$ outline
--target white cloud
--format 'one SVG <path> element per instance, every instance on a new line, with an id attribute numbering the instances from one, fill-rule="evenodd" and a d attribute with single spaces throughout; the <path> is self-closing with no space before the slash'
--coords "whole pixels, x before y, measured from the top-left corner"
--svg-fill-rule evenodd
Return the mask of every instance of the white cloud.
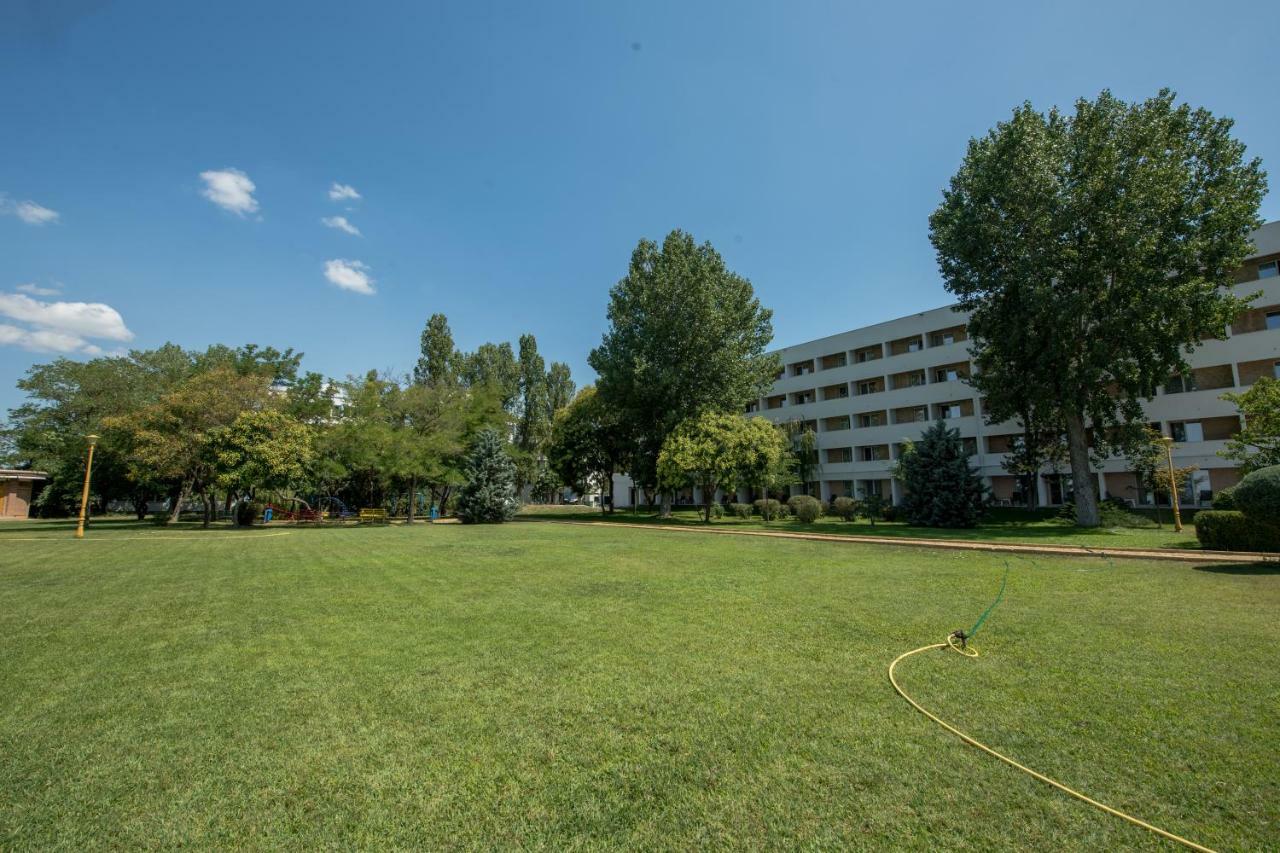
<path id="1" fill-rule="evenodd" d="M 254 183 L 243 171 L 229 167 L 223 170 L 204 171 L 199 175 L 206 185 L 202 193 L 204 197 L 226 210 L 241 216 L 259 211 L 259 204 L 252 194 L 256 188 Z"/>
<path id="2" fill-rule="evenodd" d="M 366 295 L 372 295 L 376 292 L 373 286 L 374 281 L 369 274 L 369 266 L 357 260 L 334 259 L 325 261 L 325 276 L 328 281 L 342 289 Z"/>
<path id="3" fill-rule="evenodd" d="M 0 213 L 14 215 L 24 222 L 31 225 L 42 225 L 56 222 L 60 217 L 59 213 L 30 200 L 14 202 L 0 193 Z"/>
<path id="4" fill-rule="evenodd" d="M 362 198 L 361 194 L 352 186 L 333 182 L 328 192 L 329 199 L 334 201 L 351 200 L 358 200 Z"/>
<path id="5" fill-rule="evenodd" d="M 113 307 L 100 303 L 68 302 L 43 302 L 22 294 L 0 294 L 0 316 L 30 324 L 33 328 L 25 328 L 6 323 L 0 323 L 0 343 L 21 346 L 29 350 L 96 355 L 102 352 L 101 348 L 89 342 L 88 338 L 128 341 L 135 336 L 125 325 L 122 317 Z"/>
<path id="6" fill-rule="evenodd" d="M 331 217 L 326 217 L 321 219 L 322 224 L 330 228 L 336 229 L 355 236 L 361 236 L 359 229 L 343 216 L 335 216 Z"/>
<path id="7" fill-rule="evenodd" d="M 38 285 L 34 283 L 25 283 L 16 285 L 15 290 L 19 292 L 37 296 L 53 296 L 61 293 L 61 287 L 56 285 L 51 287 L 46 287 Z"/>

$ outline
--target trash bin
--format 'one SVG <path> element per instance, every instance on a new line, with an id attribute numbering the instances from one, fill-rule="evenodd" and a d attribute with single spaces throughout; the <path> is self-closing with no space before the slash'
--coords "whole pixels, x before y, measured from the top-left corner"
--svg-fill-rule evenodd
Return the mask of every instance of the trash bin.
<path id="1" fill-rule="evenodd" d="M 430 520 L 433 521 L 439 519 L 439 511 L 437 506 L 432 505 L 430 509 Z"/>

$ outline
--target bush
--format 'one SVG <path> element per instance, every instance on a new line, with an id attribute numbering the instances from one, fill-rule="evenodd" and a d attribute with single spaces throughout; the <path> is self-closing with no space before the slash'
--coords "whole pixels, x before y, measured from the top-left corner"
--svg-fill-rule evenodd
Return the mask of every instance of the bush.
<path id="1" fill-rule="evenodd" d="M 743 519 L 749 519 L 753 512 L 753 506 L 749 503 L 731 503 L 729 506 L 730 511 L 737 517 Z"/>
<path id="2" fill-rule="evenodd" d="M 235 510 L 236 523 L 240 526 L 249 526 L 262 520 L 265 509 L 265 505 L 259 502 L 253 501 L 241 501 L 236 505 Z"/>
<path id="3" fill-rule="evenodd" d="M 823 503 L 818 499 L 811 496 L 802 495 L 793 497 L 787 502 L 791 511 L 801 523 L 810 524 L 817 520 L 823 513 Z"/>
<path id="4" fill-rule="evenodd" d="M 831 510 L 834 515 L 845 521 L 851 521 L 855 519 L 859 511 L 859 502 L 851 497 L 836 497 L 831 505 Z"/>
<path id="5" fill-rule="evenodd" d="M 1251 520 L 1262 521 L 1280 520 L 1280 464 L 1256 470 L 1248 474 L 1233 488 L 1231 499 L 1238 510 L 1249 516 Z"/>
<path id="6" fill-rule="evenodd" d="M 881 514 L 882 521 L 893 522 L 900 520 L 901 513 L 898 506 L 891 504 L 886 504 L 883 508 Z"/>
<path id="7" fill-rule="evenodd" d="M 1235 510 L 1239 508 L 1235 505 L 1234 493 L 1235 487 L 1233 486 L 1220 490 L 1214 494 L 1211 507 L 1215 510 Z"/>
<path id="8" fill-rule="evenodd" d="M 753 506 L 756 512 L 765 518 L 767 509 L 767 519 L 785 519 L 788 515 L 788 508 L 777 500 L 769 499 L 761 499 L 754 501 Z"/>
<path id="9" fill-rule="evenodd" d="M 892 507 L 886 507 L 886 502 L 881 494 L 871 493 L 864 498 L 860 507 L 860 511 L 870 522 L 873 527 L 876 521 L 883 517 L 887 520 L 893 520 L 887 518 L 886 509 L 892 509 Z"/>
<path id="10" fill-rule="evenodd" d="M 1216 510 L 1199 511 L 1194 518 L 1196 534 L 1202 548 L 1213 550 L 1230 550 L 1280 552 L 1280 523 L 1251 517 L 1240 511 Z"/>
<path id="11" fill-rule="evenodd" d="M 724 508 L 720 503 L 714 502 L 710 505 L 710 514 L 713 519 L 719 519 L 723 517 L 724 513 Z"/>

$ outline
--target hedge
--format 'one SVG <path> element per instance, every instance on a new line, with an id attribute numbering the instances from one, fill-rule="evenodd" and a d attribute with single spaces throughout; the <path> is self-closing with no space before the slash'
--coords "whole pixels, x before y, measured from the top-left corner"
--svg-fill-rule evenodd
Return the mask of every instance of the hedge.
<path id="1" fill-rule="evenodd" d="M 1198 512 L 1194 521 L 1197 537 L 1203 549 L 1273 552 L 1280 552 L 1280 523 L 1265 521 L 1247 516 L 1242 512 L 1234 510 L 1209 510 Z"/>
<path id="2" fill-rule="evenodd" d="M 1237 509 L 1254 519 L 1280 520 L 1280 464 L 1259 469 L 1248 474 L 1233 488 L 1231 499 Z"/>

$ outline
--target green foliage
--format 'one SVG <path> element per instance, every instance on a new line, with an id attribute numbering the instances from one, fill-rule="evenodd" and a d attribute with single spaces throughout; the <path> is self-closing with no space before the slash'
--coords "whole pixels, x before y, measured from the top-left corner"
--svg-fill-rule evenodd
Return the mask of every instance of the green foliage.
<path id="1" fill-rule="evenodd" d="M 985 398 L 984 414 L 992 424 L 1034 413 L 1034 422 L 1061 424 L 1066 431 L 1080 525 L 1098 523 L 1086 430 L 1092 426 L 1096 453 L 1108 452 L 1113 427 L 1142 420 L 1141 400 L 1150 399 L 1168 376 L 1185 369 L 1185 355 L 1203 340 L 1217 338 L 1248 302 L 1233 295 L 1234 272 L 1252 249 L 1248 233 L 1259 225 L 1258 208 L 1267 186 L 1259 160 L 1244 161 L 1244 145 L 1231 137 L 1231 121 L 1175 103 L 1168 90 L 1142 103 L 1126 104 L 1105 91 L 1093 101 L 1079 100 L 1072 114 L 1037 112 L 1027 103 L 983 138 L 971 140 L 964 161 L 930 220 L 931 237 L 946 285 L 967 312 L 974 373 L 970 381 Z"/>
<path id="2" fill-rule="evenodd" d="M 806 495 L 792 496 L 788 502 L 788 507 L 797 520 L 805 524 L 811 524 L 824 514 L 823 503 L 817 498 Z"/>
<path id="3" fill-rule="evenodd" d="M 690 482 L 701 488 L 707 522 L 711 519 L 710 508 L 719 487 L 748 482 L 775 463 L 783 451 L 782 439 L 776 429 L 762 418 L 747 418 L 741 415 L 710 411 L 682 423 L 666 440 L 658 459 L 658 482 L 663 488 L 676 489 Z"/>
<path id="4" fill-rule="evenodd" d="M 1235 502 L 1234 495 L 1235 487 L 1231 486 L 1220 490 L 1215 493 L 1213 497 L 1212 506 L 1214 510 L 1235 510 L 1239 509 Z"/>
<path id="5" fill-rule="evenodd" d="M 215 459 L 214 483 L 222 489 L 242 493 L 254 487 L 272 490 L 285 489 L 303 485 L 314 456 L 312 428 L 275 409 L 251 409 L 240 412 L 228 427 L 217 432 L 211 439 L 211 449 Z"/>
<path id="6" fill-rule="evenodd" d="M 740 519 L 749 519 L 753 512 L 753 506 L 749 503 L 735 503 L 730 503 L 729 508 L 733 515 Z"/>
<path id="7" fill-rule="evenodd" d="M 788 517 L 789 511 L 787 505 L 773 499 L 756 499 L 752 505 L 756 513 L 758 514 L 766 521 L 777 519 L 784 519 Z"/>
<path id="8" fill-rule="evenodd" d="M 697 245 L 689 234 L 674 230 L 661 245 L 643 239 L 633 251 L 627 275 L 610 290 L 609 325 L 600 346 L 591 352 L 587 362 L 597 371 L 599 394 L 634 431 L 636 438 L 628 469 L 640 487 L 650 488 L 658 482 L 657 459 L 668 437 L 679 424 L 706 411 L 739 412 L 769 387 L 780 366 L 777 355 L 764 352 L 772 338 L 771 312 L 760 305 L 748 280 L 731 272 L 709 243 Z"/>
<path id="9" fill-rule="evenodd" d="M 584 387 L 569 405 L 558 412 L 552 426 L 551 438 L 546 449 L 547 463 L 560 479 L 581 494 L 587 494 L 595 484 L 612 495 L 612 477 L 627 456 L 628 436 L 616 413 L 600 399 L 594 387 Z M 605 508 L 602 501 L 602 510 L 611 510 L 611 506 Z"/>
<path id="10" fill-rule="evenodd" d="M 877 520 L 881 518 L 891 521 L 888 510 L 893 510 L 893 507 L 886 507 L 886 500 L 878 492 L 865 495 L 858 510 L 874 527 Z"/>
<path id="11" fill-rule="evenodd" d="M 846 522 L 853 521 L 857 516 L 860 511 L 860 504 L 856 499 L 845 496 L 841 496 L 834 499 L 831 503 L 832 513 L 837 517 Z"/>
<path id="12" fill-rule="evenodd" d="M 511 343 L 503 342 L 499 344 L 484 343 L 474 352 L 460 356 L 460 378 L 467 387 L 474 388 L 488 387 L 499 396 L 503 409 L 510 413 L 514 413 L 519 394 L 520 372 Z"/>
<path id="13" fill-rule="evenodd" d="M 906 447 L 898 463 L 895 474 L 904 484 L 906 491 L 902 506 L 905 517 L 912 524 L 934 527 L 972 527 L 976 525 L 984 509 L 984 490 L 977 472 L 971 466 L 958 429 L 948 429 L 941 420 L 925 431 L 920 440 Z"/>
<path id="14" fill-rule="evenodd" d="M 1222 398 L 1237 405 L 1244 426 L 1235 436 L 1228 440 L 1227 445 L 1219 454 L 1225 458 L 1236 460 L 1245 473 L 1261 468 L 1280 464 L 1280 380 L 1264 376 L 1259 378 L 1246 392 L 1222 394 Z"/>
<path id="15" fill-rule="evenodd" d="M 465 469 L 466 482 L 458 494 L 457 513 L 464 523 L 501 523 L 513 517 L 518 508 L 515 484 L 515 467 L 496 431 L 484 430 L 477 437 L 467 458 Z"/>
<path id="16" fill-rule="evenodd" d="M 1214 550 L 1227 550 L 1273 552 L 1280 552 L 1280 525 L 1274 517 L 1267 519 L 1247 515 L 1243 512 L 1231 510 L 1226 511 L 1214 509 L 1198 511 L 1194 519 L 1196 534 L 1202 548 Z"/>
<path id="17" fill-rule="evenodd" d="M 713 502 L 710 507 L 710 511 L 712 519 L 721 519 L 724 514 L 724 508 L 722 504 L 715 502 Z"/>
<path id="18" fill-rule="evenodd" d="M 265 509 L 265 505 L 259 502 L 250 500 L 243 500 L 235 506 L 236 525 L 246 527 L 262 522 Z"/>
<path id="19" fill-rule="evenodd" d="M 418 384 L 439 386 L 457 383 L 461 356 L 455 349 L 451 331 L 446 316 L 437 312 L 429 318 L 420 338 L 420 355 L 413 372 L 414 382 Z"/>
<path id="20" fill-rule="evenodd" d="M 1280 464 L 1258 469 L 1246 475 L 1234 488 L 1232 498 L 1236 507 L 1252 519 L 1280 521 Z"/>

